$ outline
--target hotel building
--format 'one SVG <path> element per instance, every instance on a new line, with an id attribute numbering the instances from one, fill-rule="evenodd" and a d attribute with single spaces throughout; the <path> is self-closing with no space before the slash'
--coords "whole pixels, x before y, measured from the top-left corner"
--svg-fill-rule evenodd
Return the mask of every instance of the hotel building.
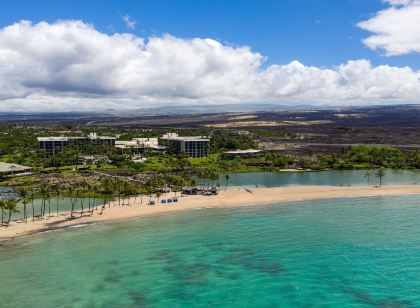
<path id="1" fill-rule="evenodd" d="M 115 146 L 115 142 L 116 138 L 114 137 L 103 136 L 99 136 L 95 133 L 91 133 L 85 137 L 38 137 L 38 147 L 39 151 L 45 151 L 45 156 L 54 156 L 62 152 L 64 148 L 71 146 L 75 147 L 77 149 L 83 145 L 90 144 L 94 145 L 98 145 Z"/>
<path id="2" fill-rule="evenodd" d="M 135 154 L 154 153 L 165 153 L 166 147 L 158 144 L 158 138 L 134 138 L 130 141 L 116 141 L 115 146 L 119 154 L 131 153 Z"/>
<path id="3" fill-rule="evenodd" d="M 179 153 L 183 151 L 187 157 L 193 158 L 206 157 L 209 155 L 209 149 L 210 139 L 202 136 L 194 136 L 182 137 L 175 133 L 169 133 L 164 135 L 159 139 L 159 143 L 167 147 L 169 153 Z"/>

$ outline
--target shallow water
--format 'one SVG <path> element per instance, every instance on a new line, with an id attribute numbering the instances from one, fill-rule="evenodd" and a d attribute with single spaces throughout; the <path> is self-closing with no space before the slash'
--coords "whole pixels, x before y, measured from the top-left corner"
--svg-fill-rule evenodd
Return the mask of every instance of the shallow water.
<path id="1" fill-rule="evenodd" d="M 420 200 L 418 196 L 380 197 L 309 201 L 289 204 L 229 209 L 207 209 L 140 219 L 128 222 L 91 225 L 29 237 L 9 242 L 0 247 L 0 268 L 1 274 L 0 307 L 238 307 L 420 307 Z"/>
<path id="2" fill-rule="evenodd" d="M 253 187 L 257 186 L 266 187 L 289 186 L 296 185 L 329 185 L 340 186 L 363 185 L 367 185 L 368 181 L 364 176 L 367 170 L 334 170 L 330 171 L 310 172 L 266 172 L 244 173 L 229 173 L 229 180 L 228 185 L 235 187 Z M 420 184 L 420 170 L 400 170 L 386 169 L 383 184 Z M 375 176 L 376 170 L 368 170 L 371 174 L 369 181 L 369 185 L 378 185 L 378 180 Z M 226 185 L 225 175 L 221 174 L 220 181 L 222 187 Z"/>

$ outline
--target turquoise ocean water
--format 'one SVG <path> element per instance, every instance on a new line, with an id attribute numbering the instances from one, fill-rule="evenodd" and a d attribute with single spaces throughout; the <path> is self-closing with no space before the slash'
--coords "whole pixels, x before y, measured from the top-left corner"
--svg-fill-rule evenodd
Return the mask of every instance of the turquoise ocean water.
<path id="1" fill-rule="evenodd" d="M 7 242 L 0 247 L 0 307 L 420 307 L 420 197 L 412 195 L 401 197 L 378 197 L 323 200 L 231 209 L 206 209 L 139 219 L 127 222 L 99 224 L 42 234 Z"/>

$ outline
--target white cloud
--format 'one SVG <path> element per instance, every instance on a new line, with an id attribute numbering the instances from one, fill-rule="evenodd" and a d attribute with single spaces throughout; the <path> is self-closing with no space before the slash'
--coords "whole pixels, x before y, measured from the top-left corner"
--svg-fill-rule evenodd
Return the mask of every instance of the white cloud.
<path id="1" fill-rule="evenodd" d="M 128 14 L 125 14 L 121 16 L 122 19 L 126 25 L 127 29 L 135 29 L 136 25 L 136 21 L 132 20 Z"/>
<path id="2" fill-rule="evenodd" d="M 91 25 L 78 21 L 67 21 L 50 24 L 45 22 L 34 24 L 24 21 L 0 29 L 0 110 L 26 110 L 43 111 L 117 109 L 147 107 L 170 104 L 209 104 L 232 103 L 291 103 L 356 104 L 417 102 L 420 98 L 420 72 L 407 67 L 393 67 L 386 65 L 373 67 L 368 60 L 349 61 L 334 68 L 321 68 L 304 65 L 297 61 L 282 65 L 262 66 L 266 58 L 247 47 L 236 47 L 225 45 L 211 39 L 183 39 L 168 35 L 143 39 L 130 34 L 107 34 L 99 32 Z"/>
<path id="3" fill-rule="evenodd" d="M 400 55 L 412 53 L 420 53 L 420 0 L 386 0 L 390 7 L 380 11 L 376 15 L 369 19 L 358 24 L 359 27 L 374 34 L 363 40 L 364 44 L 371 49 L 376 50 L 381 50 L 385 51 L 385 55 L 390 56 Z"/>

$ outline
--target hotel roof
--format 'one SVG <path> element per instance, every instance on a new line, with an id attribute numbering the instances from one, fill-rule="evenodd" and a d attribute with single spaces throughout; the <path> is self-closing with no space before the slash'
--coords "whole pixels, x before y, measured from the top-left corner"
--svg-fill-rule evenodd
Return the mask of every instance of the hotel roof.
<path id="1" fill-rule="evenodd" d="M 170 136 L 168 137 L 163 137 L 160 139 L 166 140 L 170 140 L 187 141 L 209 141 L 211 140 L 207 138 L 202 136 L 184 136 L 186 137 L 178 136 Z"/>
<path id="2" fill-rule="evenodd" d="M 25 171 L 31 169 L 31 167 L 24 166 L 16 164 L 10 163 L 0 162 L 0 173 L 4 173 L 15 172 Z"/>
<path id="3" fill-rule="evenodd" d="M 40 141 L 67 141 L 70 139 L 67 137 L 37 137 L 37 140 Z"/>
<path id="4" fill-rule="evenodd" d="M 91 139 L 89 140 L 99 139 L 103 140 L 110 139 L 116 139 L 115 137 L 103 136 L 94 136 L 96 137 L 89 136 L 85 137 L 77 136 L 67 137 L 61 136 L 59 137 L 53 136 L 49 137 L 37 137 L 37 140 L 40 141 L 60 141 L 79 140 L 86 140 Z"/>
<path id="5" fill-rule="evenodd" d="M 244 154 L 259 153 L 263 151 L 261 150 L 259 150 L 249 149 L 247 150 L 238 150 L 223 152 L 226 154 Z"/>
<path id="6" fill-rule="evenodd" d="M 180 136 L 176 133 L 166 133 L 168 134 L 164 134 L 161 138 L 161 140 L 165 140 L 182 141 L 205 141 L 207 142 L 211 140 L 206 137 L 202 136 Z"/>

